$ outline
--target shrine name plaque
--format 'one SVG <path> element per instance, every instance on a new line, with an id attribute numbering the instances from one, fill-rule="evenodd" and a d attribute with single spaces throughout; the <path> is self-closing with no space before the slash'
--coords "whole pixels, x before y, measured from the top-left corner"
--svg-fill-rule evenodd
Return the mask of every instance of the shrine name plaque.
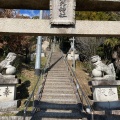
<path id="1" fill-rule="evenodd" d="M 50 0 L 50 24 L 53 25 L 74 25 L 75 23 L 75 12 L 76 4 L 76 0 Z"/>

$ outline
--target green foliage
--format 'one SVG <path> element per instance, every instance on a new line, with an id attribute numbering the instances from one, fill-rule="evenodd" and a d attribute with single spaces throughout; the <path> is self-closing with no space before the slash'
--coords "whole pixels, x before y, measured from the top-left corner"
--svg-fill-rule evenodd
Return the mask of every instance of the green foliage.
<path id="1" fill-rule="evenodd" d="M 39 19 L 39 16 L 35 16 L 33 17 L 31 18 L 33 19 Z"/>
<path id="2" fill-rule="evenodd" d="M 120 40 L 117 38 L 107 38 L 104 43 L 104 45 L 111 47 L 111 49 L 112 49 L 117 45 L 120 43 Z"/>
<path id="3" fill-rule="evenodd" d="M 115 46 L 120 44 L 120 42 L 119 38 L 109 37 L 111 38 L 107 38 L 104 42 L 103 45 L 104 43 L 104 53 L 105 59 L 111 59 L 112 53 Z"/>
<path id="4" fill-rule="evenodd" d="M 45 66 L 47 60 L 46 57 L 42 57 L 41 62 L 41 68 L 43 69 Z"/>
<path id="5" fill-rule="evenodd" d="M 93 67 L 93 65 L 89 62 L 82 62 L 83 68 L 84 71 L 89 73 L 90 74 L 91 74 Z"/>
<path id="6" fill-rule="evenodd" d="M 79 20 L 101 20 L 108 21 L 109 20 L 113 21 L 120 20 L 119 15 L 117 12 L 90 12 L 82 11 L 84 12 L 76 11 L 76 19 Z"/>
<path id="7" fill-rule="evenodd" d="M 103 46 L 99 46 L 97 49 L 97 53 L 96 51 L 97 55 L 98 55 L 102 58 L 104 58 L 104 47 Z"/>
<path id="8" fill-rule="evenodd" d="M 89 56 L 97 54 L 101 56 L 103 58 L 111 59 L 111 54 L 114 47 L 120 43 L 119 40 L 119 38 L 114 38 L 110 37 L 112 38 L 104 38 L 103 42 L 104 41 L 106 41 L 101 43 L 99 44 L 98 45 L 99 41 L 97 41 L 97 39 L 92 42 L 88 43 L 90 42 L 86 42 L 86 44 L 85 44 L 85 40 L 84 39 L 84 43 L 79 40 L 79 41 L 76 45 L 78 49 L 76 50 L 80 51 L 81 54 L 80 55 L 80 56 L 84 56 L 87 54 L 83 52 L 83 54 L 81 51 L 84 50 L 84 52 L 86 47 L 87 49 L 87 51 L 90 51 L 86 53 L 90 53 L 86 56 L 91 55 Z M 120 17 L 119 12 L 97 12 L 81 11 L 76 11 L 76 20 L 87 20 L 102 21 L 115 21 L 120 20 Z M 87 47 L 84 45 L 90 45 L 89 46 L 89 47 L 87 46 Z M 90 40 L 90 36 L 88 39 Z M 100 45 L 103 44 L 103 46 Z M 83 39 L 82 37 L 81 39 Z"/>
<path id="9" fill-rule="evenodd" d="M 118 92 L 118 96 L 120 99 L 120 86 L 117 87 Z"/>

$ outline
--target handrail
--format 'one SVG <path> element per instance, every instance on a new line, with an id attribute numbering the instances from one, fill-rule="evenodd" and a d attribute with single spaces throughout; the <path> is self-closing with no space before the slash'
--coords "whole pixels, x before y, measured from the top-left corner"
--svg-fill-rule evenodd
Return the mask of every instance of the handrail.
<path id="1" fill-rule="evenodd" d="M 64 55 L 64 60 L 73 78 L 75 81 L 74 82 L 76 86 L 78 94 L 79 94 L 79 98 L 82 94 L 82 111 L 83 109 L 83 98 L 84 98 L 86 103 L 89 107 L 91 114 L 91 119 L 94 120 L 94 109 L 92 107 L 90 102 L 88 98 L 83 91 L 80 85 L 79 84 L 77 77 L 75 73 L 71 68 L 65 56 Z M 81 94 L 79 92 L 80 90 Z M 76 79 L 74 79 L 74 78 L 75 78 Z"/>
<path id="2" fill-rule="evenodd" d="M 41 70 L 41 73 L 40 76 L 38 78 L 37 82 L 37 81 L 35 86 L 31 94 L 30 95 L 27 100 L 25 105 L 25 108 L 24 108 L 24 116 L 23 116 L 24 117 L 23 120 L 25 120 L 26 117 L 27 110 L 31 100 L 33 98 L 33 109 L 34 109 L 34 94 L 35 94 L 35 91 L 38 85 L 40 85 L 38 84 L 41 78 L 43 79 L 44 76 L 43 76 L 45 74 L 46 70 L 49 66 L 50 65 L 50 60 L 52 55 L 52 48 L 47 58 L 47 61 L 45 67 L 43 68 L 43 70 Z M 42 83 L 42 88 L 41 89 L 42 90 L 43 86 L 44 86 L 45 80 L 43 81 L 43 83 Z M 40 92 L 41 92 L 41 91 Z"/>

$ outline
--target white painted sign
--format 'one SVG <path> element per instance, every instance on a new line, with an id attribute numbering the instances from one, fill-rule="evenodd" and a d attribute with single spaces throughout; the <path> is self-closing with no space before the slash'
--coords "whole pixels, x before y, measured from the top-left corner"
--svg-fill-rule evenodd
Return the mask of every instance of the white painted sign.
<path id="1" fill-rule="evenodd" d="M 61 24 L 66 25 L 74 25 L 75 23 L 75 14 L 76 0 L 50 0 L 50 19 L 51 17 L 50 23 L 53 24 L 60 25 L 58 24 L 63 25 Z"/>

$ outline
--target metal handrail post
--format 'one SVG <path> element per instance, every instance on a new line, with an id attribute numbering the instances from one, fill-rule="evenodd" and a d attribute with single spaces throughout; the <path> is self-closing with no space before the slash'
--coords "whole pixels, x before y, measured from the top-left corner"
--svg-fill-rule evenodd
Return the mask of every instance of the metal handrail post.
<path id="1" fill-rule="evenodd" d="M 34 92 L 33 95 L 33 103 L 32 110 L 34 110 Z"/>
<path id="2" fill-rule="evenodd" d="M 94 114 L 92 110 L 91 115 L 91 119 L 94 120 Z"/>
<path id="3" fill-rule="evenodd" d="M 83 105 L 83 91 L 82 94 L 82 112 L 84 110 Z"/>
<path id="4" fill-rule="evenodd" d="M 41 76 L 43 80 L 43 76 L 44 72 L 46 69 L 48 65 L 52 54 L 52 49 L 50 53 L 50 54 L 47 60 L 46 64 L 44 68 L 41 72 L 40 76 L 38 76 L 38 79 L 34 88 L 32 92 L 28 98 L 26 103 L 25 106 L 24 111 L 23 120 L 25 120 L 28 106 L 29 106 L 31 99 L 33 99 L 33 108 L 32 108 L 34 111 L 34 105 L 35 107 L 34 103 L 34 99 L 35 91 L 41 78 Z"/>
<path id="5" fill-rule="evenodd" d="M 23 120 L 25 120 L 26 116 L 26 110 L 24 110 L 24 116 Z"/>

